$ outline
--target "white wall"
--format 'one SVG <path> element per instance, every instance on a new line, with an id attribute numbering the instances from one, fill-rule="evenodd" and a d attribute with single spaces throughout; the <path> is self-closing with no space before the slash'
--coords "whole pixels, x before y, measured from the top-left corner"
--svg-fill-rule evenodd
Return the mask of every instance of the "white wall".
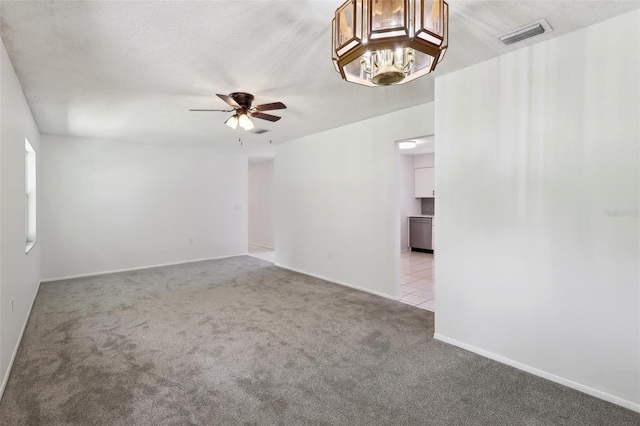
<path id="1" fill-rule="evenodd" d="M 400 246 L 401 250 L 407 250 L 409 242 L 408 239 L 408 216 L 415 215 L 421 213 L 421 204 L 420 199 L 415 198 L 415 177 L 414 160 L 416 156 L 406 155 L 398 155 L 399 176 L 400 182 L 399 186 L 400 192 Z"/>
<path id="2" fill-rule="evenodd" d="M 377 117 L 277 145 L 275 154 L 276 218 L 275 240 L 277 265 L 318 276 L 388 297 L 395 297 L 396 267 L 399 263 L 400 229 L 400 200 L 399 181 L 395 166 L 395 141 L 417 135 L 433 133 L 433 104 L 430 103 Z"/>
<path id="3" fill-rule="evenodd" d="M 249 243 L 263 247 L 273 249 L 274 247 L 274 206 L 273 202 L 274 192 L 274 159 L 269 159 L 261 161 L 249 163 L 249 212 L 248 216 L 249 224 Z"/>
<path id="4" fill-rule="evenodd" d="M 174 148 L 90 139 L 42 135 L 41 171 L 43 180 L 42 215 L 42 228 L 45 239 L 43 250 L 43 276 L 48 279 L 247 253 L 247 211 L 248 185 L 247 156 L 217 153 L 209 147 Z"/>
<path id="5" fill-rule="evenodd" d="M 40 252 L 42 244 L 42 234 L 38 232 L 38 243 L 25 255 L 26 238 L 25 230 L 25 136 L 35 150 L 39 169 L 41 159 L 40 144 L 40 136 L 32 115 L 3 43 L 0 44 L 0 228 L 0 397 L 4 389 L 10 367 L 40 281 Z M 38 230 L 40 222 L 41 211 L 38 207 Z M 41 176 L 37 176 L 38 187 L 42 182 Z M 43 194 L 40 186 L 38 195 Z M 12 299 L 15 303 L 12 313 Z"/>
<path id="6" fill-rule="evenodd" d="M 417 155 L 413 157 L 414 159 L 414 166 L 415 168 L 419 168 L 434 167 L 435 165 L 435 154 L 431 153 L 433 154 L 427 154 Z"/>
<path id="7" fill-rule="evenodd" d="M 436 336 L 636 410 L 640 404 L 639 209 L 640 11 L 634 12 L 436 79 L 436 132 L 438 140 L 437 197 L 437 307 Z M 629 210 L 625 216 L 609 217 L 606 210 Z"/>

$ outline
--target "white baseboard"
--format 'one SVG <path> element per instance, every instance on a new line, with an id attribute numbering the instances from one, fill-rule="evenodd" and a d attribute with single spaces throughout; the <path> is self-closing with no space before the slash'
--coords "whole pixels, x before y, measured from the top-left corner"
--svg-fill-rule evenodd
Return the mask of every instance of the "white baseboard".
<path id="1" fill-rule="evenodd" d="M 215 260 L 247 255 L 249 253 L 239 253 L 237 254 L 206 258 L 189 260 L 167 263 L 145 266 L 121 269 L 74 275 L 52 278 L 43 279 L 41 282 L 43 283 L 63 280 L 96 276 L 109 274 L 123 272 L 142 270 L 160 267 L 170 266 L 211 260 Z"/>
<path id="2" fill-rule="evenodd" d="M 33 307 L 42 282 L 40 282 L 33 297 L 17 342 L 6 370 L 5 375 L 0 386 L 0 400 L 1 400 L 5 390 L 17 353 L 29 320 L 31 313 Z"/>
<path id="3" fill-rule="evenodd" d="M 518 369 L 571 388 L 595 397 L 640 413 L 640 404 L 612 395 L 556 375 L 502 356 L 493 353 L 439 334 L 435 333 L 433 337 L 437 340 L 450 344 Z"/>
<path id="4" fill-rule="evenodd" d="M 249 242 L 248 244 L 249 246 L 253 246 L 270 250 L 275 250 L 274 247 L 267 246 L 260 244 Z"/>
<path id="5" fill-rule="evenodd" d="M 321 275 L 315 274 L 300 270 L 290 267 L 278 264 L 274 264 L 275 266 L 295 272 L 310 276 L 324 280 L 330 282 L 354 289 L 389 299 L 396 301 L 400 299 L 399 297 L 389 295 L 384 293 L 354 285 L 344 282 L 332 279 Z"/>

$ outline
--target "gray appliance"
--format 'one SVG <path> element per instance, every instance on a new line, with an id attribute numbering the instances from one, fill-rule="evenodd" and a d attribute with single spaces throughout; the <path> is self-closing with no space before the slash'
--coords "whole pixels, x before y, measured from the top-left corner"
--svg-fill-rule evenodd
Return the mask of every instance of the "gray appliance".
<path id="1" fill-rule="evenodd" d="M 410 246 L 412 249 L 425 250 L 432 250 L 432 218 L 422 217 L 411 217 L 409 222 L 410 234 Z"/>

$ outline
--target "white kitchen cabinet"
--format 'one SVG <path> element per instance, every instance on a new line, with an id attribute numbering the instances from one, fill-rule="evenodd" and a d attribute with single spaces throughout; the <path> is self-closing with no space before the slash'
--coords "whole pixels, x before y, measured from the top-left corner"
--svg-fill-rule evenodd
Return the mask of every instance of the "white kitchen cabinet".
<path id="1" fill-rule="evenodd" d="M 435 220 L 432 220 L 432 242 L 431 247 L 432 245 L 432 249 L 435 253 Z"/>
<path id="2" fill-rule="evenodd" d="M 419 168 L 415 169 L 415 198 L 430 198 L 435 197 L 435 178 L 434 167 L 428 167 L 426 168 Z"/>

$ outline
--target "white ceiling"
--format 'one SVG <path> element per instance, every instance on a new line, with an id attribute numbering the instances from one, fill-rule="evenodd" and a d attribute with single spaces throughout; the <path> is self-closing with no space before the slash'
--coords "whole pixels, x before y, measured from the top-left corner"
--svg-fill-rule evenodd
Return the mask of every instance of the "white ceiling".
<path id="1" fill-rule="evenodd" d="M 214 144 L 221 150 L 269 156 L 274 144 L 433 100 L 434 77 L 474 64 L 522 47 L 581 28 L 640 7 L 639 1 L 450 1 L 450 48 L 435 74 L 402 86 L 370 88 L 343 82 L 330 61 L 330 26 L 335 10 L 343 1 L 99 1 L 77 2 L 55 1 L 11 1 L 1 0 L 1 35 L 41 132 L 162 145 Z M 258 136 L 222 125 L 229 113 L 188 112 L 189 108 L 226 108 L 225 104 L 214 95 L 246 90 L 256 96 L 255 103 L 284 102 L 289 109 L 273 112 L 284 117 L 275 123 L 254 119 L 255 126 L 268 129 L 268 133 Z M 544 17 L 555 31 L 508 47 L 497 43 L 497 36 Z"/>

